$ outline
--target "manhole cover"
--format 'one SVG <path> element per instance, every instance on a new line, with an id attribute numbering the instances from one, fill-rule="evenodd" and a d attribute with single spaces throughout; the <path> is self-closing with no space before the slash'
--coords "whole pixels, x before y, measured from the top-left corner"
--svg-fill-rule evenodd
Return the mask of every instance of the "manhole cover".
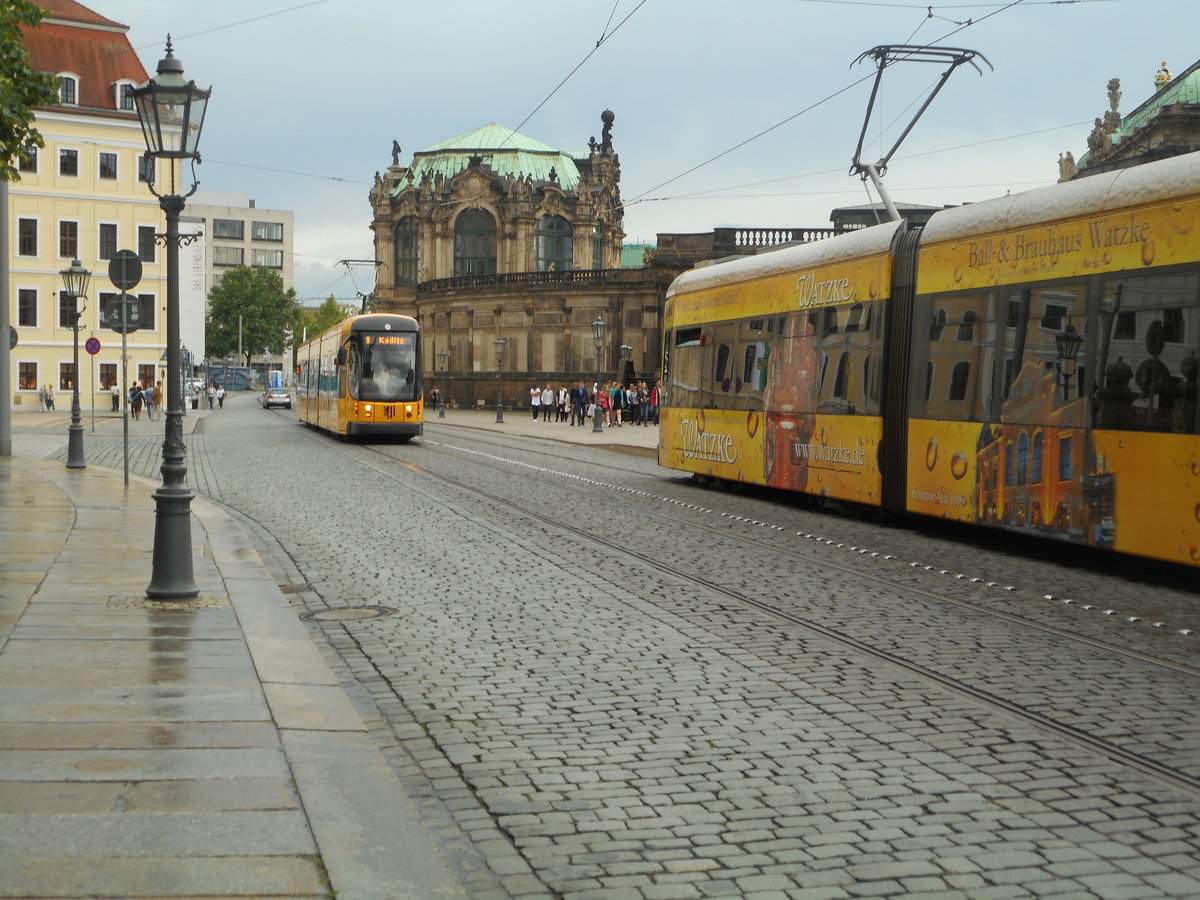
<path id="1" fill-rule="evenodd" d="M 358 607 L 340 608 L 310 611 L 301 614 L 300 618 L 304 620 L 316 619 L 322 621 L 340 621 L 375 618 L 388 616 L 394 613 L 395 609 L 382 606 L 362 606 Z"/>

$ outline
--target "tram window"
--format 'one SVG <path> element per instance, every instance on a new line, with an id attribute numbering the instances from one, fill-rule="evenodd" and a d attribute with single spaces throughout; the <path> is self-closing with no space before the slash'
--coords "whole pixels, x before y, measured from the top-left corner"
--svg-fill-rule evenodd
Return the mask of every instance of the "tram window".
<path id="1" fill-rule="evenodd" d="M 721 344 L 718 349 L 714 370 L 714 382 L 720 383 L 725 377 L 730 354 L 730 348 L 728 344 Z"/>
<path id="2" fill-rule="evenodd" d="M 863 318 L 864 308 L 863 303 L 856 303 L 851 306 L 845 330 L 847 333 L 858 331 Z"/>
<path id="3" fill-rule="evenodd" d="M 947 322 L 947 314 L 945 308 L 939 308 L 934 314 L 931 324 L 929 338 L 931 342 L 938 342 L 942 339 L 942 334 Z"/>
<path id="4" fill-rule="evenodd" d="M 1200 377 L 1200 271 L 1118 278 L 1104 284 L 1099 321 L 1101 334 L 1095 368 L 1094 405 L 1096 426 L 1102 428 L 1195 434 L 1200 433 L 1200 406 L 1197 396 Z"/>
<path id="5" fill-rule="evenodd" d="M 834 307 L 827 307 L 824 312 L 824 335 L 833 335 L 839 333 L 838 314 L 838 310 Z"/>

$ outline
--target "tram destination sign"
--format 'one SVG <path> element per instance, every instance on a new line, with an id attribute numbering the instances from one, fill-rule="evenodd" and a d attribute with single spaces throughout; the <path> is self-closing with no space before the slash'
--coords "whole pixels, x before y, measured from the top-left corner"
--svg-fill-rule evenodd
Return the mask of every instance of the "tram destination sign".
<path id="1" fill-rule="evenodd" d="M 119 333 L 131 333 L 136 331 L 143 325 L 145 318 L 143 301 L 138 298 L 123 292 L 106 300 L 104 311 L 106 326 Z"/>

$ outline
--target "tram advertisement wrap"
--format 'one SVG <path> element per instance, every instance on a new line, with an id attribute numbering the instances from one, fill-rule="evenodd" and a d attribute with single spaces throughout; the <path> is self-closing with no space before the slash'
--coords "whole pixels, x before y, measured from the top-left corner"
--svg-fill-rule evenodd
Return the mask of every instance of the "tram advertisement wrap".
<path id="1" fill-rule="evenodd" d="M 1118 551 L 1156 557 L 1190 565 L 1200 564 L 1200 437 L 1181 438 L 1176 435 L 1096 430 L 1091 436 L 1095 447 L 1096 471 L 1086 480 L 1092 484 L 1107 486 L 1107 491 L 1084 491 L 1097 496 L 1089 499 L 1088 543 L 1104 545 L 1106 540 Z"/>
<path id="2" fill-rule="evenodd" d="M 881 496 L 877 454 L 881 433 L 881 420 L 875 417 L 812 416 L 813 430 L 796 429 L 796 417 L 753 410 L 726 410 L 664 409 L 661 428 L 660 461 L 664 466 L 708 476 L 811 493 L 850 502 L 878 505 Z"/>
<path id="3" fill-rule="evenodd" d="M 1195 261 L 1200 255 L 1200 200 L 1191 199 L 1179 202 L 993 234 L 986 237 L 947 241 L 923 247 L 918 293 L 934 293 L 1021 282 L 1031 279 L 1077 277 L 1112 271 L 1136 271 L 1140 268 Z"/>
<path id="4" fill-rule="evenodd" d="M 771 274 L 738 284 L 720 285 L 675 295 L 671 321 L 677 327 L 738 319 L 747 316 L 750 309 L 754 316 L 770 316 L 824 307 L 876 300 L 888 296 L 891 288 L 891 255 L 877 254 L 870 257 L 779 274 Z"/>
<path id="5" fill-rule="evenodd" d="M 976 472 L 976 456 L 981 430 L 979 423 L 913 419 L 909 423 L 909 441 L 907 475 L 908 492 L 906 508 L 913 513 L 960 521 L 975 522 L 977 515 L 975 496 Z"/>

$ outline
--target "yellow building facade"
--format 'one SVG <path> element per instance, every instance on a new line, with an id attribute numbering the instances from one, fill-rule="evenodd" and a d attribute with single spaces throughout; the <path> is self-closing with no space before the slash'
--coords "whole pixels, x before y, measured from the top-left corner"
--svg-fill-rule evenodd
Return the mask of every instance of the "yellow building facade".
<path id="1" fill-rule="evenodd" d="M 147 75 L 129 43 L 126 26 L 110 21 L 75 3 L 43 0 L 48 16 L 24 38 L 34 66 L 59 76 L 60 106 L 36 110 L 35 124 L 45 143 L 41 148 L 30 148 L 18 163 L 19 179 L 10 185 L 8 206 L 9 320 L 18 337 L 10 358 L 13 406 L 40 405 L 49 387 L 58 408 L 66 408 L 77 377 L 83 410 L 110 408 L 112 386 L 165 380 L 166 252 L 154 240 L 166 227 L 158 202 L 148 189 L 144 139 L 127 89 L 147 81 Z M 109 280 L 109 262 L 119 249 L 135 251 L 144 263 L 141 281 L 128 292 L 143 300 L 144 327 L 127 335 L 128 357 L 122 370 L 122 336 L 105 325 L 104 301 L 120 292 Z M 87 296 L 80 299 L 78 374 L 74 366 L 73 309 L 59 273 L 76 259 L 93 274 Z M 100 343 L 95 355 L 86 351 L 91 337 Z"/>

